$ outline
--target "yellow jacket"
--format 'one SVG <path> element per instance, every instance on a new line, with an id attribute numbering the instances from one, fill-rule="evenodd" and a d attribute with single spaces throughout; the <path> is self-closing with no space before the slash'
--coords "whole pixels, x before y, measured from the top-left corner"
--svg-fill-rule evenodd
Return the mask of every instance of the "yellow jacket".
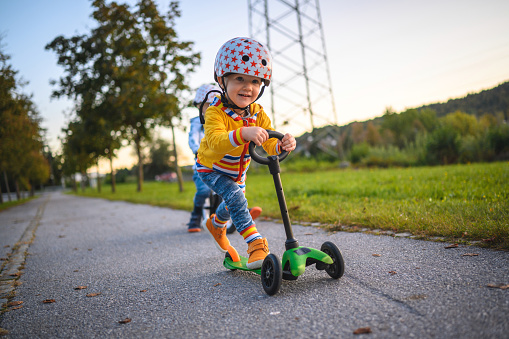
<path id="1" fill-rule="evenodd" d="M 227 175 L 242 185 L 245 180 L 245 175 L 250 163 L 251 158 L 249 154 L 249 141 L 245 141 L 242 137 L 242 128 L 250 126 L 258 126 L 265 129 L 274 130 L 271 126 L 271 122 L 261 106 L 255 103 L 250 105 L 250 116 L 244 118 L 238 115 L 231 109 L 224 107 L 219 97 L 216 97 L 206 111 L 204 128 L 205 135 L 200 144 L 198 151 L 196 168 L 198 172 L 210 172 L 215 171 Z M 269 155 L 276 155 L 282 153 L 277 144 L 277 139 L 271 138 L 261 145 Z"/>

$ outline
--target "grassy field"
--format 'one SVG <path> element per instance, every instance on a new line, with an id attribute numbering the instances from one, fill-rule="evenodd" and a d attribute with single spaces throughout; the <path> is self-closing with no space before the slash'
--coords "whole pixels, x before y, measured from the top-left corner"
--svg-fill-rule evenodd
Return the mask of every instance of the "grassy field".
<path id="1" fill-rule="evenodd" d="M 25 203 L 32 199 L 36 198 L 34 197 L 31 197 L 27 198 L 22 198 L 21 200 L 5 201 L 1 204 L 0 205 L 0 212 L 7 209 L 11 207 L 17 206 Z M 15 196 L 14 199 L 16 199 Z"/>
<path id="2" fill-rule="evenodd" d="M 295 222 L 318 222 L 330 230 L 352 230 L 367 228 L 384 231 L 407 232 L 422 238 L 441 237 L 449 241 L 470 243 L 475 242 L 481 246 L 488 246 L 494 248 L 509 249 L 509 162 L 396 169 L 356 169 L 319 171 L 308 173 L 282 173 L 281 177 L 291 220 Z M 96 190 L 88 189 L 79 195 L 149 204 L 191 210 L 194 187 L 193 182 L 186 182 L 184 192 L 179 192 L 177 183 L 146 182 L 142 193 L 137 193 L 135 184 L 118 185 L 116 194 L 112 194 L 110 187 L 104 186 L 100 195 Z M 261 205 L 265 217 L 281 219 L 272 177 L 267 170 L 248 175 L 247 196 L 250 206 Z"/>

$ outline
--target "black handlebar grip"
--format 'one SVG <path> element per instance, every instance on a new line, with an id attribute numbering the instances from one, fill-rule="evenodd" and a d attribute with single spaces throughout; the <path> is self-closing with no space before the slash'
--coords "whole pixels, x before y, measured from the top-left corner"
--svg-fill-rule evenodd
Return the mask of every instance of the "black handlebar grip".
<path id="1" fill-rule="evenodd" d="M 249 144 L 249 152 L 251 156 L 252 159 L 256 161 L 256 162 L 264 165 L 268 165 L 270 161 L 269 158 L 260 156 L 256 151 L 256 149 L 255 151 L 256 145 L 252 140 Z M 267 130 L 269 137 L 269 139 L 274 138 L 281 140 L 285 136 L 281 133 L 276 131 L 268 130 Z M 287 156 L 289 152 L 282 150 L 282 152 L 278 155 L 279 161 L 283 161 Z"/>

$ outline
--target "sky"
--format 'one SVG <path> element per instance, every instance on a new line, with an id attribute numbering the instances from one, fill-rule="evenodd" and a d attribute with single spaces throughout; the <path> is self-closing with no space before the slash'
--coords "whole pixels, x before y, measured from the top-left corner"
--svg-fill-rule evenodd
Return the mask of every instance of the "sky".
<path id="1" fill-rule="evenodd" d="M 336 112 L 336 120 L 339 125 L 380 117 L 388 106 L 398 112 L 425 104 L 442 102 L 494 87 L 509 80 L 509 0 L 431 0 L 425 1 L 403 0 L 360 0 L 356 1 L 322 0 L 319 3 Z M 53 51 L 46 51 L 44 47 L 59 35 L 69 38 L 75 35 L 89 33 L 96 25 L 90 17 L 92 9 L 90 0 L 0 0 L 0 31 L 3 52 L 11 56 L 10 62 L 20 79 L 29 82 L 21 91 L 31 94 L 43 120 L 42 127 L 47 129 L 47 140 L 52 150 L 57 151 L 60 144 L 58 138 L 69 120 L 72 102 L 66 99 L 52 99 L 50 80 L 63 76 L 63 69 L 57 65 L 57 58 Z M 194 52 L 202 52 L 201 67 L 187 79 L 192 88 L 212 82 L 213 66 L 217 51 L 222 44 L 233 37 L 249 35 L 248 0 L 226 1 L 184 0 L 180 2 L 181 17 L 176 20 L 176 31 L 181 41 L 194 41 Z M 182 165 L 191 162 L 192 154 L 187 145 L 187 135 L 185 129 L 188 119 L 198 114 L 194 108 L 183 111 L 184 124 L 176 134 Z M 310 130 L 309 117 L 301 110 L 291 111 L 295 122 L 281 127 L 281 132 L 290 132 L 296 137 Z M 130 167 L 135 160 L 130 149 L 125 147 L 120 153 L 115 167 Z M 170 0 L 156 0 L 161 11 L 165 12 Z M 259 101 L 263 107 L 270 104 L 268 92 Z M 156 132 L 163 138 L 170 139 L 169 131 L 163 129 Z M 136 0 L 118 1 L 134 5 Z M 277 80 L 278 70 L 274 68 L 273 77 Z M 321 110 L 317 116 L 330 113 Z M 272 46 L 277 46 L 278 41 L 271 41 Z"/>

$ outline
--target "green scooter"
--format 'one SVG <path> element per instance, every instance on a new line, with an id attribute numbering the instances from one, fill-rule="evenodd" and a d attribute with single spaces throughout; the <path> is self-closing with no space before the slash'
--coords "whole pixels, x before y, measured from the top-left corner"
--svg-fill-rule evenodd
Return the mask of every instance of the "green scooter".
<path id="1" fill-rule="evenodd" d="M 247 258 L 240 256 L 233 246 L 229 247 L 223 262 L 224 267 L 231 270 L 240 270 L 251 271 L 261 275 L 261 280 L 264 291 L 269 295 L 273 295 L 277 293 L 281 287 L 282 279 L 289 280 L 296 280 L 300 275 L 304 273 L 306 267 L 314 264 L 318 270 L 325 270 L 333 279 L 337 279 L 341 278 L 344 272 L 344 262 L 341 253 L 335 244 L 328 241 L 323 243 L 320 250 L 299 245 L 298 241 L 294 238 L 281 181 L 280 176 L 280 169 L 279 162 L 284 160 L 287 156 L 289 152 L 283 151 L 279 156 L 273 156 L 263 157 L 256 153 L 256 146 L 252 141 L 249 145 L 249 151 L 252 159 L 261 164 L 269 166 L 269 170 L 273 177 L 274 182 L 286 235 L 285 250 L 281 262 L 275 254 L 269 254 L 264 260 L 261 268 L 252 270 L 247 267 Z M 274 131 L 266 130 L 269 134 L 269 138 L 276 138 L 282 140 L 284 134 Z"/>

